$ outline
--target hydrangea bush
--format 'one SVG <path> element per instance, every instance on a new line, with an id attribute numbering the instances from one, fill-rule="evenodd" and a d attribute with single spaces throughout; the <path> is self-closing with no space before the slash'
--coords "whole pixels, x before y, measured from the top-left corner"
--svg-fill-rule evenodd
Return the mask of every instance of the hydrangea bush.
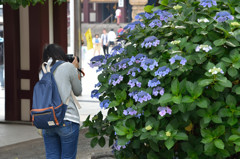
<path id="1" fill-rule="evenodd" d="M 90 62 L 91 67 L 97 67 L 101 72 L 98 78 L 100 83 L 96 84 L 96 88 L 92 93 L 92 97 L 99 98 L 101 108 L 109 110 L 106 119 L 100 112 L 92 118 L 88 117 L 84 124 L 89 130 L 85 137 L 92 138 L 91 147 L 97 144 L 105 146 L 105 137 L 109 138 L 109 144 L 112 148 L 116 158 L 123 159 L 183 159 L 187 158 L 191 159 L 206 158 L 216 159 L 229 158 L 240 158 L 240 124 L 238 120 L 240 116 L 240 69 L 240 4 L 238 0 L 162 0 L 159 7 L 145 6 L 146 12 L 137 15 L 134 22 L 127 25 L 119 40 L 119 44 L 112 51 L 110 55 L 94 57 Z"/>

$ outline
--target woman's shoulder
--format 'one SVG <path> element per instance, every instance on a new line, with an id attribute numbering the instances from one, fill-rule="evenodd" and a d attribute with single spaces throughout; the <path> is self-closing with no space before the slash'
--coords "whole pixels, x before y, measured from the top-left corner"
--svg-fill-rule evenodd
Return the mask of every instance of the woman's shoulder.
<path id="1" fill-rule="evenodd" d="M 65 62 L 59 66 L 61 69 L 62 70 L 68 70 L 71 71 L 69 70 L 75 69 L 75 68 L 73 64 L 69 62 Z"/>

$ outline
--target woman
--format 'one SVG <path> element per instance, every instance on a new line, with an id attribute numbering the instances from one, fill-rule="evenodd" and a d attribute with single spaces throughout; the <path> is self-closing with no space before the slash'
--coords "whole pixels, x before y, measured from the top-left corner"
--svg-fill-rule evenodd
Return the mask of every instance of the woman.
<path id="1" fill-rule="evenodd" d="M 93 38 L 93 41 L 92 39 L 94 46 L 94 57 L 95 55 L 96 50 L 98 53 L 98 55 L 100 55 L 101 43 L 101 38 L 100 40 L 98 33 L 97 35 L 96 33 L 95 38 Z"/>
<path id="2" fill-rule="evenodd" d="M 77 150 L 79 131 L 79 126 L 80 120 L 77 108 L 71 95 L 71 91 L 73 91 L 74 95 L 79 96 L 82 90 L 81 82 L 80 77 L 81 79 L 80 73 L 78 73 L 77 68 L 80 67 L 76 57 L 72 63 L 66 62 L 57 67 L 54 73 L 54 76 L 62 102 L 66 104 L 67 99 L 69 98 L 68 106 L 65 115 L 64 119 L 64 123 L 60 126 L 49 129 L 44 129 L 42 133 L 43 133 L 44 141 L 45 145 L 46 157 L 48 159 L 75 159 L 77 154 Z M 51 44 L 46 46 L 43 53 L 43 62 L 47 62 L 51 67 L 55 64 L 57 60 L 67 61 L 67 58 L 62 48 L 55 44 Z M 40 78 L 42 76 L 40 73 Z"/>

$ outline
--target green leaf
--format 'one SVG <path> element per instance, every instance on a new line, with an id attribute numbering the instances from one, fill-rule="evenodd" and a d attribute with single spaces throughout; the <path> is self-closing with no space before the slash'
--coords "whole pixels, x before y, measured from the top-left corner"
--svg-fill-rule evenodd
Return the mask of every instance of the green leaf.
<path id="1" fill-rule="evenodd" d="M 169 138 L 170 139 L 167 139 L 164 143 L 168 150 L 169 150 L 173 147 L 175 143 L 174 143 L 173 139 Z"/>
<path id="2" fill-rule="evenodd" d="M 96 137 L 92 139 L 90 144 L 93 149 L 97 144 L 98 142 L 98 137 Z"/>
<path id="3" fill-rule="evenodd" d="M 168 0 L 162 0 L 161 3 L 162 5 L 167 6 L 168 4 Z"/>
<path id="4" fill-rule="evenodd" d="M 202 98 L 197 102 L 197 106 L 199 106 L 201 108 L 207 108 L 208 106 L 208 100 L 206 98 Z"/>
<path id="5" fill-rule="evenodd" d="M 215 115 L 213 116 L 212 117 L 212 121 L 215 123 L 222 123 L 222 118 L 216 115 Z"/>
<path id="6" fill-rule="evenodd" d="M 107 117 L 108 120 L 111 121 L 115 121 L 121 118 L 117 115 L 113 113 L 110 113 Z"/>
<path id="7" fill-rule="evenodd" d="M 238 75 L 238 73 L 237 69 L 236 69 L 232 67 L 231 66 L 228 70 L 228 74 L 232 77 L 236 77 L 234 76 Z"/>
<path id="8" fill-rule="evenodd" d="M 111 108 L 119 105 L 119 102 L 115 101 L 114 101 L 110 102 L 110 103 L 108 107 Z"/>
<path id="9" fill-rule="evenodd" d="M 146 139 L 150 136 L 148 132 L 144 132 L 146 133 L 142 133 L 141 137 L 140 135 L 140 140 L 142 140 Z"/>
<path id="10" fill-rule="evenodd" d="M 120 125 L 118 126 L 114 126 L 114 131 L 115 129 L 116 134 L 122 136 L 127 134 L 128 129 L 125 127 Z"/>
<path id="11" fill-rule="evenodd" d="M 171 90 L 174 95 L 178 95 L 179 91 L 179 82 L 177 78 L 173 80 L 171 84 Z"/>
<path id="12" fill-rule="evenodd" d="M 126 144 L 129 140 L 124 136 L 119 136 L 118 139 L 118 145 L 122 146 L 126 145 Z"/>
<path id="13" fill-rule="evenodd" d="M 152 149 L 153 150 L 156 152 L 159 152 L 159 148 L 158 144 L 152 141 L 150 141 L 150 146 Z"/>
<path id="14" fill-rule="evenodd" d="M 234 96 L 230 95 L 228 95 L 226 99 L 226 104 L 228 104 L 230 106 L 235 106 L 237 103 L 236 98 Z"/>
<path id="15" fill-rule="evenodd" d="M 147 155 L 147 159 L 159 159 L 159 157 L 154 151 L 150 151 Z"/>
<path id="16" fill-rule="evenodd" d="M 189 81 L 186 82 L 186 87 L 187 91 L 191 94 L 192 97 L 194 93 L 194 89 L 195 87 L 193 83 Z"/>
<path id="17" fill-rule="evenodd" d="M 192 97 L 188 96 L 184 96 L 182 100 L 182 103 L 192 103 L 194 100 Z"/>
<path id="18" fill-rule="evenodd" d="M 104 147 L 105 143 L 105 138 L 103 136 L 98 140 L 98 144 L 102 147 Z"/>
<path id="19" fill-rule="evenodd" d="M 115 96 L 118 102 L 120 102 L 126 99 L 127 95 L 126 91 L 124 90 L 122 91 L 116 91 L 116 92 Z"/>
<path id="20" fill-rule="evenodd" d="M 144 11 L 150 13 L 151 13 L 153 8 L 154 8 L 154 5 L 147 5 L 144 7 Z"/>
<path id="21" fill-rule="evenodd" d="M 188 136 L 184 133 L 182 132 L 180 132 L 178 133 L 173 137 L 177 140 L 188 140 Z"/>
<path id="22" fill-rule="evenodd" d="M 168 93 L 165 93 L 164 95 L 160 97 L 159 102 L 162 106 L 163 105 L 167 103 L 172 101 L 172 95 Z"/>
<path id="23" fill-rule="evenodd" d="M 213 79 L 202 79 L 204 80 L 200 80 L 198 84 L 200 85 L 198 86 L 204 87 L 212 83 L 213 81 Z"/>
<path id="24" fill-rule="evenodd" d="M 214 145 L 218 148 L 223 150 L 224 148 L 224 144 L 222 140 L 221 139 L 217 139 L 215 140 L 214 141 Z"/>
<path id="25" fill-rule="evenodd" d="M 240 7 L 235 7 L 235 11 L 239 13 L 240 13 Z"/>
<path id="26" fill-rule="evenodd" d="M 236 94 L 240 95 L 240 86 L 238 86 L 235 90 Z"/>
<path id="27" fill-rule="evenodd" d="M 179 96 L 174 96 L 172 97 L 172 101 L 177 104 L 181 104 L 182 96 L 181 95 Z"/>
<path id="28" fill-rule="evenodd" d="M 216 40 L 213 42 L 215 46 L 219 46 L 223 45 L 226 41 L 226 39 L 220 39 Z"/>
<path id="29" fill-rule="evenodd" d="M 231 135 L 228 140 L 230 141 L 234 141 L 239 139 L 240 137 L 239 135 Z"/>
<path id="30" fill-rule="evenodd" d="M 221 60 L 227 63 L 232 63 L 232 60 L 226 57 L 223 57 Z"/>

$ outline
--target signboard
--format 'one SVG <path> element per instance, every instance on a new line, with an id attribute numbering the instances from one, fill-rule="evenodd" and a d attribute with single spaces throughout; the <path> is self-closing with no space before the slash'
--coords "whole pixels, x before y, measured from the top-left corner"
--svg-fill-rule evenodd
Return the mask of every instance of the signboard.
<path id="1" fill-rule="evenodd" d="M 124 7 L 124 0 L 118 0 L 118 7 Z"/>

